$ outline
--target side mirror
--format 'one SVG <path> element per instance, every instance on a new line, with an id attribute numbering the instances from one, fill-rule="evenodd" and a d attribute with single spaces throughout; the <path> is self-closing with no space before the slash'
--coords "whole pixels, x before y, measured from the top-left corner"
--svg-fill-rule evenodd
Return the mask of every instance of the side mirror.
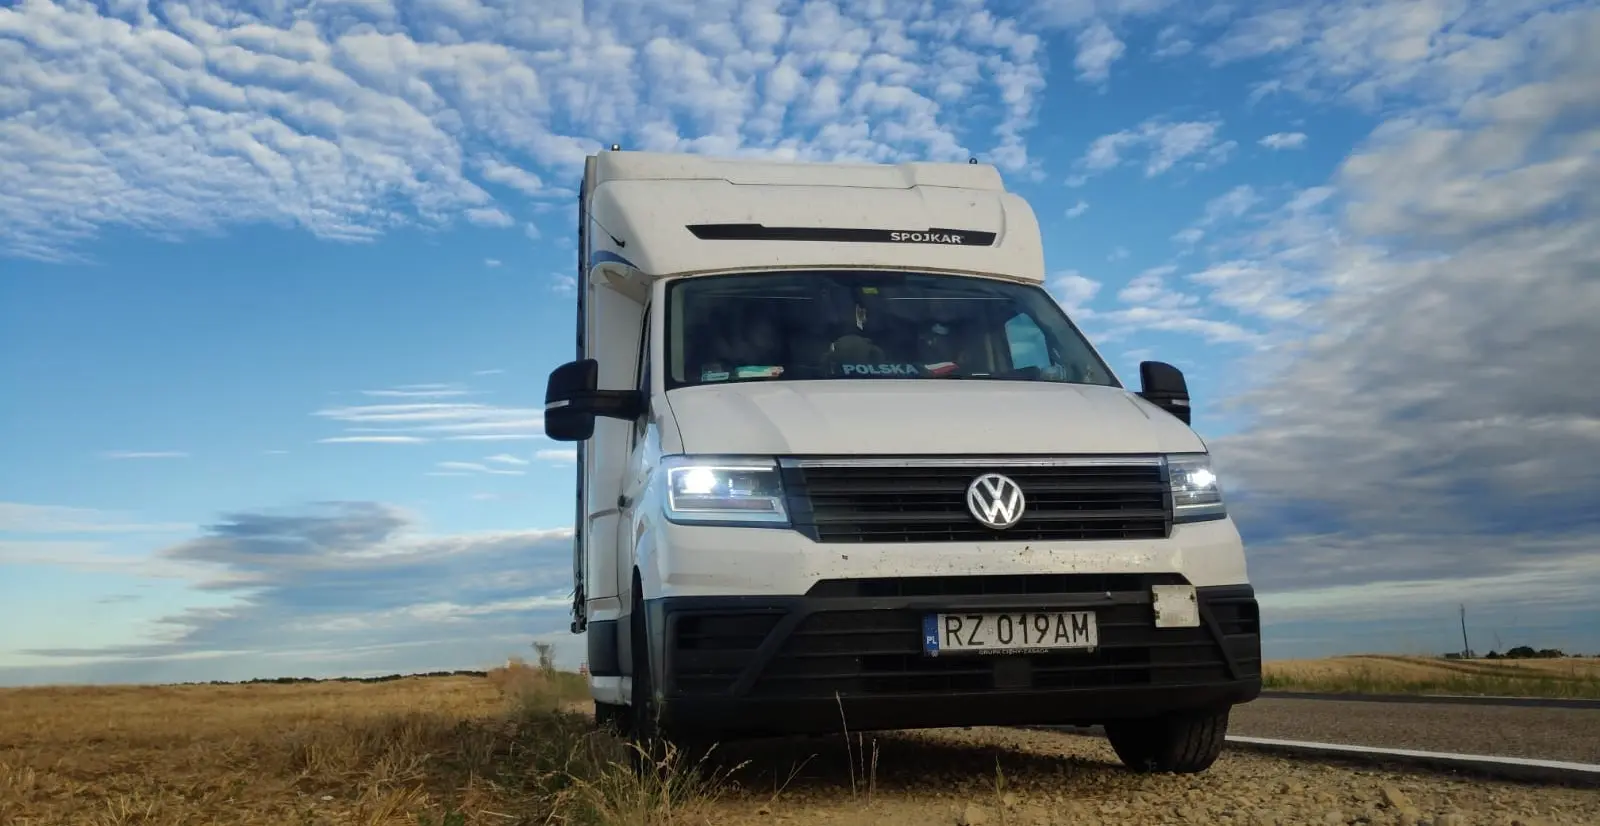
<path id="1" fill-rule="evenodd" d="M 556 441 L 584 441 L 593 435 L 596 416 L 602 416 L 630 421 L 644 414 L 647 404 L 643 393 L 637 390 L 598 390 L 598 363 L 591 358 L 564 364 L 552 371 L 547 381 L 544 416 L 545 434 Z"/>
<path id="2" fill-rule="evenodd" d="M 1141 389 L 1139 395 L 1187 424 L 1191 423 L 1190 398 L 1185 378 L 1181 370 L 1167 363 L 1154 361 L 1145 361 L 1140 364 Z"/>

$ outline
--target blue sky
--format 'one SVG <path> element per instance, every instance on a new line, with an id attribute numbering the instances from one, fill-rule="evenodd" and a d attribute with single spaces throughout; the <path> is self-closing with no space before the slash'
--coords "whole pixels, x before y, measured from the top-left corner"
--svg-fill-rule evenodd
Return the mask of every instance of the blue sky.
<path id="1" fill-rule="evenodd" d="M 543 438 L 539 412 L 545 374 L 572 353 L 573 193 L 584 154 L 615 142 L 628 148 L 858 160 L 988 160 L 1034 205 L 1043 229 L 1052 290 L 1131 383 L 1141 357 L 1183 366 L 1248 544 L 1275 658 L 1367 650 L 1434 652 L 1459 645 L 1455 606 L 1466 602 L 1479 648 L 1524 643 L 1600 652 L 1590 593 L 1600 584 L 1600 394 L 1586 378 L 1600 368 L 1600 106 L 1593 93 L 1600 10 L 1574 2 L 1278 2 L 1209 7 L 1162 0 L 836 3 L 721 0 L 531 4 L 479 2 L 25 3 L 0 7 L 0 596 L 13 620 L 0 626 L 0 682 L 223 679 L 482 667 L 552 638 L 570 665 L 582 646 L 565 632 L 572 448 Z"/>

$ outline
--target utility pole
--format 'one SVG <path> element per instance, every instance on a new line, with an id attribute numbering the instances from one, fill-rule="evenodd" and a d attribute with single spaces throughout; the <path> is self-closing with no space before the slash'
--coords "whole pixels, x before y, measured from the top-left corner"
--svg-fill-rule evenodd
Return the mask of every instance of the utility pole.
<path id="1" fill-rule="evenodd" d="M 1464 604 L 1460 604 L 1460 619 L 1463 638 L 1463 659 L 1471 659 L 1472 653 L 1468 639 Z"/>

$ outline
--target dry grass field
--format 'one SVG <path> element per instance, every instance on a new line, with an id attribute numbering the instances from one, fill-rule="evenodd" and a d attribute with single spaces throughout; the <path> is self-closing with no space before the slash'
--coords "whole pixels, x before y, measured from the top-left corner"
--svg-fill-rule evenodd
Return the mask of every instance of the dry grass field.
<path id="1" fill-rule="evenodd" d="M 1600 802 L 1589 793 L 1349 770 L 1264 756 L 1230 753 L 1204 776 L 1142 776 L 1122 771 L 1102 738 L 997 729 L 821 738 L 782 745 L 732 744 L 705 770 L 634 774 L 621 741 L 595 731 L 580 677 L 515 663 L 482 676 L 407 677 L 379 683 L 335 682 L 231 685 L 64 687 L 0 690 L 0 823 L 4 826 L 335 826 L 534 826 L 926 826 L 930 824 L 1025 826 L 1173 823 L 1358 823 L 1387 826 L 1419 822 L 1392 800 L 1397 789 L 1423 814 L 1466 813 L 1484 823 L 1600 823 Z M 1348 663 L 1281 664 L 1303 679 L 1336 681 L 1351 673 Z M 1425 664 L 1375 659 L 1391 672 L 1426 674 Z"/>
<path id="2" fill-rule="evenodd" d="M 391 682 L 40 688 L 0 691 L 0 824 L 7 826 L 93 826 L 211 824 L 463 826 L 480 823 L 643 823 L 697 797 L 692 772 L 677 773 L 667 784 L 636 780 L 619 741 L 592 733 L 585 686 L 575 673 L 546 672 L 517 662 L 483 677 L 405 678 Z"/>
<path id="3" fill-rule="evenodd" d="M 1264 667 L 1267 688 L 1275 689 L 1359 693 L 1420 693 L 1600 699 L 1600 658 L 1576 658 L 1509 660 L 1448 660 L 1440 658 L 1384 655 L 1355 655 L 1321 659 L 1268 661 Z"/>

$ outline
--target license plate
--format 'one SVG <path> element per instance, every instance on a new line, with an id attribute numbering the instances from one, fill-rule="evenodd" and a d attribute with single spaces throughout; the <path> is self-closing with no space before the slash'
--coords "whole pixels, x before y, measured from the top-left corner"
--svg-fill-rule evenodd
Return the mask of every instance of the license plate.
<path id="1" fill-rule="evenodd" d="M 1095 614 L 1091 611 L 1025 611 L 1001 613 L 941 613 L 925 615 L 923 624 L 924 650 L 925 655 L 984 653 L 1024 653 L 1066 649 L 1093 649 L 1099 644 Z"/>

